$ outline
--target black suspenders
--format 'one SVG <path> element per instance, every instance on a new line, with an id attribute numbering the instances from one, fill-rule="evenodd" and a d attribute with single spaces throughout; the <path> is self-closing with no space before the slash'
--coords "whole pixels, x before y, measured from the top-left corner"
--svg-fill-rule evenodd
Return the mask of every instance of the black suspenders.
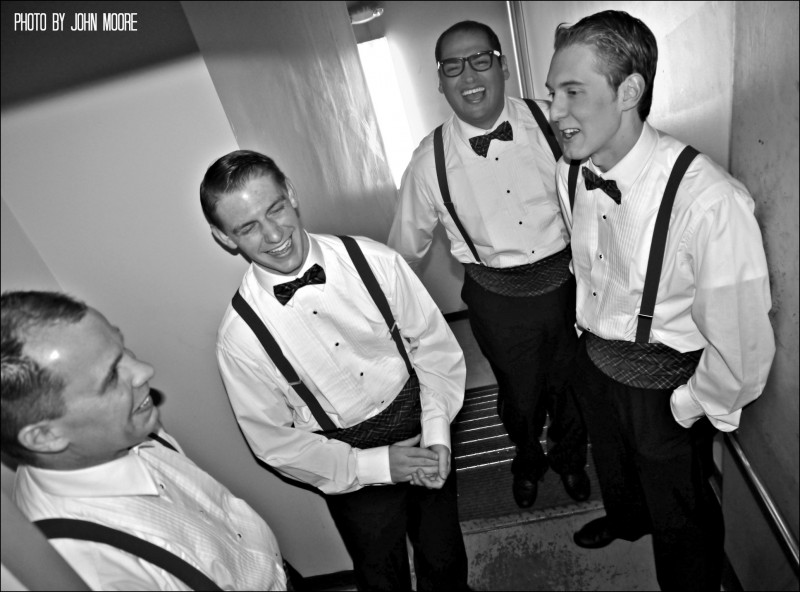
<path id="1" fill-rule="evenodd" d="M 672 170 L 665 189 L 657 216 L 652 239 L 645 279 L 635 341 L 639 343 L 648 343 L 653 316 L 667 238 L 671 212 L 679 185 L 687 169 L 699 152 L 691 146 L 686 146 L 679 156 Z M 572 161 L 568 175 L 568 186 L 570 209 L 574 207 L 580 161 Z"/>
<path id="2" fill-rule="evenodd" d="M 280 372 L 306 404 L 323 431 L 327 432 L 337 430 L 336 426 L 322 408 L 318 400 L 302 381 L 263 322 L 237 290 L 232 301 L 232 306 L 253 331 Z M 367 290 L 384 318 L 393 339 L 410 375 L 414 370 L 404 346 L 398 327 L 386 298 L 360 247 L 351 236 L 338 236 L 343 242 Z"/>
<path id="3" fill-rule="evenodd" d="M 443 202 L 455 224 L 465 241 L 472 254 L 478 263 L 480 263 L 480 259 L 476 249 L 471 239 L 464 228 L 458 216 L 451 200 L 447 178 L 442 133 L 442 127 L 441 125 L 434 130 L 434 155 L 438 182 L 442 196 Z"/>
<path id="4" fill-rule="evenodd" d="M 698 153 L 692 146 L 686 146 L 679 156 L 669 177 L 657 216 L 653 234 L 642 298 L 635 341 L 641 343 L 648 343 L 653 316 L 668 232 L 670 216 L 677 190 L 686 170 Z"/>
<path id="5" fill-rule="evenodd" d="M 195 591 L 217 591 L 221 589 L 216 583 L 199 570 L 181 558 L 161 547 L 124 532 L 92 522 L 83 520 L 54 518 L 35 521 L 32 523 L 39 528 L 48 539 L 67 538 L 103 543 L 120 549 L 147 561 L 171 574 Z"/>
<path id="6" fill-rule="evenodd" d="M 531 111 L 538 125 L 544 134 L 554 156 L 556 162 L 561 158 L 562 154 L 555 135 L 549 122 L 540 108 L 532 99 L 523 99 Z"/>
<path id="7" fill-rule="evenodd" d="M 451 199 L 447 178 L 442 130 L 443 126 L 439 125 L 434 131 L 433 141 L 434 145 L 434 156 L 438 182 L 443 201 L 451 217 L 476 261 L 480 264 L 480 259 L 473 242 L 464 228 L 457 214 Z M 524 99 L 538 125 L 543 132 L 557 163 L 561 155 L 561 151 L 552 128 L 538 105 L 533 100 Z"/>
<path id="8" fill-rule="evenodd" d="M 220 591 L 220 587 L 202 572 L 181 558 L 160 546 L 151 543 L 122 531 L 93 522 L 76 519 L 52 518 L 32 522 L 48 539 L 67 538 L 101 543 L 115 547 L 138 557 L 170 573 L 192 589 L 198 591 Z M 148 436 L 176 452 L 175 447 L 154 432 Z"/>

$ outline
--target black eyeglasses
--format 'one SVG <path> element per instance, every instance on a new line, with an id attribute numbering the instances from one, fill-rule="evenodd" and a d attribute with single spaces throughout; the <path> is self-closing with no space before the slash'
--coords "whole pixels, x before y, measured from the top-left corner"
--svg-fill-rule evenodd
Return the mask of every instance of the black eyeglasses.
<path id="1" fill-rule="evenodd" d="M 493 61 L 493 56 L 497 56 L 498 61 L 502 54 L 496 50 L 488 50 L 476 53 L 465 58 L 450 58 L 439 61 L 438 64 L 439 70 L 447 77 L 455 77 L 460 75 L 463 71 L 465 66 L 465 62 L 469 62 L 472 69 L 479 72 L 487 70 L 491 68 Z"/>

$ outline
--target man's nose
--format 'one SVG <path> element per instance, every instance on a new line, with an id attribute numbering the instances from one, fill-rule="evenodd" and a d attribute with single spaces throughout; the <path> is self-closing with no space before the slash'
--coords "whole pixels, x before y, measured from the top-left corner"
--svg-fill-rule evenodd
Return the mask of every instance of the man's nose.
<path id="1" fill-rule="evenodd" d="M 561 119 L 565 116 L 565 112 L 564 103 L 561 99 L 556 96 L 554 96 L 552 100 L 549 113 L 551 122 L 555 123 Z"/>
<path id="2" fill-rule="evenodd" d="M 133 382 L 135 387 L 138 387 L 146 383 L 154 377 L 155 371 L 153 366 L 137 359 L 133 361 L 134 367 L 134 378 Z"/>
<path id="3" fill-rule="evenodd" d="M 267 219 L 262 227 L 262 236 L 264 241 L 268 243 L 275 243 L 280 241 L 283 237 L 283 231 L 281 226 L 273 220 Z"/>

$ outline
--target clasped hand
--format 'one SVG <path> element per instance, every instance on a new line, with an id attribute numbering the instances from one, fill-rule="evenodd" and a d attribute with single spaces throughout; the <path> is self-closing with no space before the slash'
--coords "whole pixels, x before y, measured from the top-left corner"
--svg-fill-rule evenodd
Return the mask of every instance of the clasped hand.
<path id="1" fill-rule="evenodd" d="M 394 483 L 409 482 L 415 485 L 422 486 L 432 489 L 442 488 L 450 470 L 450 451 L 446 446 L 439 444 L 426 448 L 417 447 L 422 435 L 418 435 L 414 437 L 389 446 L 389 457 L 391 478 Z"/>

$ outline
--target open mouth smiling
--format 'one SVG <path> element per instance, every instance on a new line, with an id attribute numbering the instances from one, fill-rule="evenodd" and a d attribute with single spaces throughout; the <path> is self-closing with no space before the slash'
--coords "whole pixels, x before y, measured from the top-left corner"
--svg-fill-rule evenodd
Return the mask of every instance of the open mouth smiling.
<path id="1" fill-rule="evenodd" d="M 287 253 L 291 250 L 293 242 L 291 236 L 289 239 L 274 249 L 267 251 L 267 255 L 279 256 L 283 255 Z"/>
<path id="2" fill-rule="evenodd" d="M 560 131 L 562 135 L 566 140 L 569 140 L 581 131 L 577 128 L 565 128 L 567 129 L 560 130 Z"/>

